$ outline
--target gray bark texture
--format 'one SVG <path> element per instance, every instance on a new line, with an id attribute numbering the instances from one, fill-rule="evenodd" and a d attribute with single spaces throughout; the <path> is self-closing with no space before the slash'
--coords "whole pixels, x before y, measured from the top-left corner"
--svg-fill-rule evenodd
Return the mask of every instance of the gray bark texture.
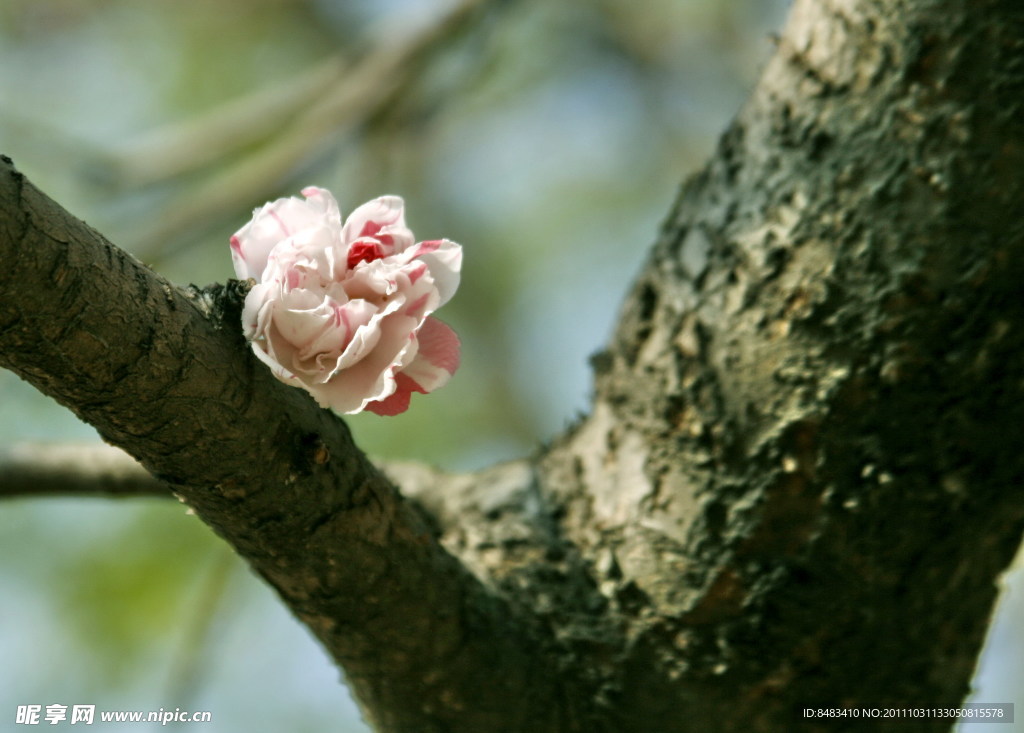
<path id="1" fill-rule="evenodd" d="M 706 168 L 685 184 L 622 311 L 616 335 L 594 361 L 597 388 L 591 413 L 535 456 L 468 475 L 448 475 L 420 465 L 373 466 L 353 444 L 343 421 L 272 378 L 247 350 L 238 326 L 242 285 L 177 289 L 62 210 L 3 160 L 0 181 L 0 362 L 66 405 L 137 459 L 243 555 L 343 667 L 368 719 L 378 730 L 407 732 L 596 731 L 836 731 L 856 727 L 851 721 L 803 719 L 805 707 L 956 707 L 966 695 L 996 595 L 995 579 L 1008 565 L 1024 531 L 1024 460 L 1019 427 L 1024 421 L 1024 10 L 1018 0 L 796 1 L 775 56 Z M 919 720 L 915 730 L 949 730 L 949 719 Z M 905 730 L 907 721 L 881 721 L 873 730 Z"/>

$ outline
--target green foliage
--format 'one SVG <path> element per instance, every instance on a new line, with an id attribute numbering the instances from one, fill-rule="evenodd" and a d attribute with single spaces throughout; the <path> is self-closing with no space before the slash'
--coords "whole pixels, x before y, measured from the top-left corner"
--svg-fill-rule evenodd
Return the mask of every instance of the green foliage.
<path id="1" fill-rule="evenodd" d="M 176 635 L 165 632 L 208 620 L 194 618 L 195 609 L 206 606 L 200 603 L 204 576 L 227 548 L 180 505 L 149 499 L 141 504 L 121 509 L 126 516 L 98 543 L 91 543 L 79 553 L 63 555 L 53 569 L 54 602 L 63 626 L 91 661 L 100 678 L 118 685 L 130 680 L 136 668 L 154 658 L 173 659 Z"/>

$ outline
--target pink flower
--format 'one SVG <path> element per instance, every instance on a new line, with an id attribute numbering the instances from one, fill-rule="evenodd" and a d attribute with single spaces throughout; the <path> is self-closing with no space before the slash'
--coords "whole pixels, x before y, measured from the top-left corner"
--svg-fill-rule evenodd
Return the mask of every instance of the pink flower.
<path id="1" fill-rule="evenodd" d="M 257 280 L 245 300 L 242 318 L 244 332 L 258 358 L 269 366 L 280 381 L 308 390 L 321 406 L 351 414 L 366 409 L 381 415 L 394 415 L 407 410 L 412 392 L 428 393 L 446 384 L 459 365 L 459 341 L 451 328 L 430 315 L 451 298 L 459 283 L 462 248 L 448 239 L 415 243 L 411 232 L 405 225 L 402 198 L 386 195 L 360 206 L 342 223 L 338 205 L 329 191 L 311 186 L 302 191 L 306 199 L 286 198 L 264 205 L 231 239 L 232 258 L 237 278 Z"/>

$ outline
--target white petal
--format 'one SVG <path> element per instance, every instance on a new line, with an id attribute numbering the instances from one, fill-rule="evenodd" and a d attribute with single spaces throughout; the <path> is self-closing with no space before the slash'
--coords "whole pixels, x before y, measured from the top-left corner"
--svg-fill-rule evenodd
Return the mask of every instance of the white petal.
<path id="1" fill-rule="evenodd" d="M 462 247 L 456 243 L 446 239 L 418 243 L 405 252 L 406 261 L 419 260 L 427 265 L 440 295 L 439 307 L 450 300 L 459 285 L 462 260 Z"/>
<path id="2" fill-rule="evenodd" d="M 384 399 L 396 390 L 394 374 L 407 361 L 411 361 L 415 354 L 415 345 L 410 336 L 416 320 L 395 314 L 383 321 L 381 327 L 376 329 L 377 341 L 374 348 L 365 354 L 362 359 L 336 374 L 323 388 L 331 395 L 330 403 L 333 409 L 350 414 L 363 410 L 368 402 Z"/>
<path id="3" fill-rule="evenodd" d="M 382 241 L 386 244 L 390 244 L 391 252 L 401 252 L 413 242 L 412 232 L 405 226 L 404 211 L 404 202 L 400 196 L 383 196 L 357 207 L 347 218 L 341 232 L 342 241 L 348 245 L 363 237 L 372 237 Z"/>
<path id="4" fill-rule="evenodd" d="M 334 233 L 333 240 L 337 241 L 341 224 L 337 204 L 327 191 L 310 187 L 305 191 L 313 193 L 307 202 L 296 198 L 283 198 L 267 204 L 255 211 L 252 220 L 235 233 L 231 239 L 232 259 L 236 275 L 240 279 L 254 278 L 261 282 L 272 252 L 277 246 L 307 229 L 321 228 Z"/>
<path id="5" fill-rule="evenodd" d="M 313 209 L 321 213 L 328 224 L 341 228 L 341 217 L 339 207 L 334 197 L 328 190 L 314 186 L 308 186 L 301 191 L 307 202 Z"/>

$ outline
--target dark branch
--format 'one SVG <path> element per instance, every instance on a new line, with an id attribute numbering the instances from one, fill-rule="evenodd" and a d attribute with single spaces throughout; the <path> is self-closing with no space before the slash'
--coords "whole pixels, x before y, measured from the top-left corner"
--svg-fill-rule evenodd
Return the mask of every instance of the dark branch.
<path id="1" fill-rule="evenodd" d="M 1024 24 L 1017 0 L 871 2 L 822 3 L 798 0 L 774 61 L 707 168 L 688 182 L 625 309 L 614 341 L 599 365 L 595 410 L 534 462 L 518 462 L 461 478 L 394 467 L 417 503 L 406 502 L 355 447 L 343 422 L 276 381 L 250 355 L 238 332 L 238 288 L 197 292 L 175 289 L 37 192 L 5 160 L 0 180 L 0 362 L 73 409 L 177 492 L 263 575 L 344 666 L 372 721 L 387 731 L 821 730 L 798 714 L 802 706 L 956 706 L 965 695 L 995 595 L 994 579 L 1009 563 L 1024 528 L 1021 375 L 1024 371 L 1024 224 L 1024 145 Z"/>
<path id="2" fill-rule="evenodd" d="M 438 545 L 429 527 L 354 445 L 345 423 L 301 392 L 277 382 L 252 356 L 240 333 L 237 289 L 182 290 L 167 282 L 40 193 L 3 157 L 0 166 L 0 362 L 95 426 L 107 442 L 123 448 L 185 501 L 263 576 L 344 667 L 369 719 L 389 730 L 426 730 L 458 719 L 465 730 L 519 730 L 524 720 L 547 718 L 560 681 L 538 653 L 539 635 Z M 508 699 L 532 700 L 510 718 Z"/>

